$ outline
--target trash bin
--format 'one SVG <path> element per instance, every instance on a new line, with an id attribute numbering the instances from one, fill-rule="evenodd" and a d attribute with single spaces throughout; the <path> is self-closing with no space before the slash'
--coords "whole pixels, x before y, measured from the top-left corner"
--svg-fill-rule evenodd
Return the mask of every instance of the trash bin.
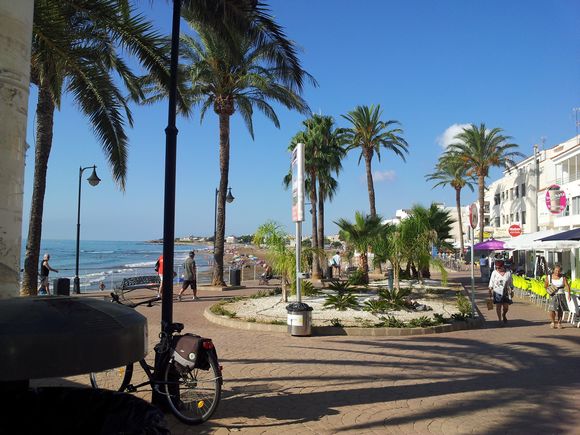
<path id="1" fill-rule="evenodd" d="M 327 266 L 326 269 L 325 278 L 328 279 L 332 279 L 333 277 L 333 267 L 331 266 Z"/>
<path id="2" fill-rule="evenodd" d="M 288 333 L 293 336 L 311 336 L 312 311 L 312 307 L 302 302 L 295 302 L 290 304 L 286 307 L 288 314 L 287 319 L 288 329 Z"/>
<path id="3" fill-rule="evenodd" d="M 241 284 L 241 270 L 239 269 L 231 269 L 230 271 L 229 278 L 230 286 L 240 286 Z"/>
<path id="4" fill-rule="evenodd" d="M 66 296 L 70 296 L 70 279 L 68 278 L 58 278 L 53 280 L 53 294 L 55 295 Z"/>

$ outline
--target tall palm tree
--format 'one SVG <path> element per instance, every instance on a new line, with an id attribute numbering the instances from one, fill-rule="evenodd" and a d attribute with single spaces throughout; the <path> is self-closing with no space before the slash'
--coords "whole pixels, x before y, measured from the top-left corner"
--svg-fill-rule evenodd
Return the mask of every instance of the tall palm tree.
<path id="1" fill-rule="evenodd" d="M 472 191 L 474 191 L 474 178 L 467 175 L 468 168 L 465 164 L 455 153 L 448 152 L 441 155 L 433 173 L 425 175 L 428 181 L 435 181 L 433 188 L 441 186 L 451 186 L 455 191 L 455 196 L 457 212 L 457 220 L 459 228 L 460 244 L 460 254 L 462 258 L 464 251 L 464 243 L 462 219 L 461 206 L 461 191 L 464 187 L 468 187 Z"/>
<path id="2" fill-rule="evenodd" d="M 398 127 L 400 124 L 397 120 L 381 121 L 382 112 L 380 105 L 372 106 L 358 106 L 346 115 L 342 115 L 351 125 L 346 131 L 348 143 L 350 144 L 348 150 L 359 148 L 361 152 L 358 162 L 364 157 L 365 163 L 371 216 L 376 216 L 375 197 L 371 163 L 374 155 L 376 154 L 379 161 L 381 157 L 381 147 L 393 152 L 405 161 L 405 153 L 408 153 L 408 144 L 402 136 L 403 132 L 402 128 Z"/>
<path id="3" fill-rule="evenodd" d="M 455 142 L 449 146 L 448 151 L 457 155 L 460 160 L 469 168 L 467 172 L 467 176 L 476 176 L 478 181 L 479 213 L 479 220 L 480 224 L 479 235 L 480 242 L 483 242 L 484 220 L 484 201 L 485 179 L 489 174 L 489 169 L 493 167 L 503 167 L 508 168 L 516 164 L 514 159 L 518 157 L 523 157 L 523 154 L 515 150 L 519 145 L 509 142 L 513 138 L 502 134 L 503 130 L 499 128 L 488 129 L 483 122 L 479 127 L 473 124 L 466 128 L 460 133 L 455 136 Z"/>
<path id="4" fill-rule="evenodd" d="M 125 0 L 41 0 L 35 2 L 31 65 L 31 80 L 38 88 L 34 181 L 22 287 L 22 294 L 36 294 L 37 275 L 42 227 L 43 204 L 46 187 L 47 166 L 52 144 L 54 111 L 60 107 L 62 94 L 66 92 L 71 94 L 81 110 L 89 119 L 111 167 L 114 179 L 122 190 L 125 186 L 127 166 L 128 140 L 125 132 L 127 125 L 132 126 L 133 122 L 128 102 L 115 76 L 119 77 L 131 99 L 138 101 L 142 99 L 141 79 L 136 75 L 121 56 L 121 52 L 132 54 L 151 76 L 153 81 L 169 85 L 169 72 L 168 41 L 153 30 L 152 24 L 136 13 L 133 7 Z"/>
<path id="5" fill-rule="evenodd" d="M 368 283 L 368 271 L 369 269 L 367 253 L 373 241 L 382 230 L 383 226 L 382 221 L 382 217 L 378 216 L 367 215 L 356 211 L 355 216 L 355 221 L 351 222 L 341 218 L 334 223 L 340 228 L 340 235 L 344 239 L 348 245 L 360 252 L 360 269 L 364 274 L 365 282 Z"/>
<path id="6" fill-rule="evenodd" d="M 200 39 L 182 35 L 182 44 L 184 57 L 187 62 L 186 73 L 191 84 L 190 97 L 192 103 L 201 106 L 201 120 L 210 107 L 219 117 L 220 179 L 218 194 L 216 235 L 212 284 L 218 286 L 226 285 L 223 279 L 223 266 L 225 223 L 225 203 L 229 172 L 230 136 L 230 118 L 236 111 L 240 114 L 253 138 L 254 134 L 252 119 L 254 108 L 258 109 L 279 128 L 278 117 L 269 102 L 273 101 L 303 113 L 308 113 L 309 109 L 305 101 L 299 95 L 302 89 L 302 81 L 297 81 L 295 77 L 311 77 L 296 63 L 285 57 L 280 46 L 271 40 L 254 37 L 245 32 L 231 32 L 231 41 L 224 40 L 218 32 L 189 16 L 188 21 L 198 34 Z"/>

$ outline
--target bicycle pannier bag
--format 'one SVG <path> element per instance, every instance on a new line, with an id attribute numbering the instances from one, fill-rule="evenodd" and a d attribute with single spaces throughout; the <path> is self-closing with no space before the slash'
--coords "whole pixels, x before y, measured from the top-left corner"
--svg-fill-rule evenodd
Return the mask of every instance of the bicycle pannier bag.
<path id="1" fill-rule="evenodd" d="M 195 368 L 199 368 L 205 370 L 209 369 L 208 350 L 203 347 L 204 338 L 194 334 L 184 334 L 179 336 L 174 336 L 174 350 L 173 355 L 175 363 L 180 366 L 190 369 Z"/>

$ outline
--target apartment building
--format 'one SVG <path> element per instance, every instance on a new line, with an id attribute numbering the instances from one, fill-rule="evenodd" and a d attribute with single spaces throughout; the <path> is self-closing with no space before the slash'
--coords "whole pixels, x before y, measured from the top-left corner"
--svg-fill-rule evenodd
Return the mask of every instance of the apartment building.
<path id="1" fill-rule="evenodd" d="M 519 226 L 524 234 L 541 230 L 566 230 L 571 228 L 580 227 L 580 135 L 567 141 L 545 150 L 540 149 L 537 153 L 519 162 L 516 166 L 504 171 L 502 178 L 491 183 L 485 192 L 486 214 L 486 222 L 485 231 L 490 233 L 494 238 L 509 238 L 508 228 L 514 225 Z M 556 200 L 566 207 L 554 207 Z M 559 200 L 564 195 L 567 200 Z"/>

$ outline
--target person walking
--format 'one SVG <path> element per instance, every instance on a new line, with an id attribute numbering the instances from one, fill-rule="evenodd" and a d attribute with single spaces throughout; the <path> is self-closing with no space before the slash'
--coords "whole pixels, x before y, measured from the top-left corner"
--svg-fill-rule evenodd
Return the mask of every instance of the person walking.
<path id="1" fill-rule="evenodd" d="M 194 259 L 195 255 L 195 251 L 190 251 L 188 257 L 183 264 L 184 270 L 182 287 L 178 295 L 178 300 L 181 301 L 183 294 L 188 287 L 191 287 L 193 294 L 193 300 L 195 301 L 200 299 L 197 296 L 196 270 L 196 264 Z"/>
<path id="2" fill-rule="evenodd" d="M 58 274 L 58 270 L 51 267 L 49 263 L 50 257 L 49 253 L 44 253 L 43 260 L 41 264 L 40 275 L 40 286 L 37 291 L 39 295 L 50 295 L 49 280 L 49 272 L 52 271 Z"/>
<path id="3" fill-rule="evenodd" d="M 513 295 L 513 286 L 511 273 L 505 269 L 505 263 L 501 260 L 495 261 L 495 270 L 492 272 L 489 283 L 489 297 L 493 299 L 493 303 L 496 307 L 496 311 L 500 326 L 504 326 L 508 321 L 506 316 L 509 309 L 509 305 L 513 303 L 512 299 Z"/>
<path id="4" fill-rule="evenodd" d="M 480 265 L 480 270 L 481 280 L 485 282 L 490 278 L 489 273 L 488 260 L 485 254 L 482 254 L 479 261 Z"/>
<path id="5" fill-rule="evenodd" d="M 331 264 L 333 271 L 333 277 L 334 275 L 334 271 L 336 270 L 337 272 L 336 277 L 338 278 L 340 277 L 341 269 L 341 259 L 339 251 L 336 251 L 336 253 L 331 259 Z"/>
<path id="6" fill-rule="evenodd" d="M 155 271 L 157 272 L 160 279 L 160 282 L 158 290 L 157 298 L 160 299 L 162 296 L 163 275 L 164 268 L 163 259 L 163 255 L 160 255 L 158 259 L 157 260 L 155 267 Z"/>
<path id="7" fill-rule="evenodd" d="M 545 288 L 552 285 L 557 289 L 556 293 L 550 296 L 549 308 L 551 323 L 551 328 L 563 329 L 561 322 L 563 316 L 563 312 L 568 310 L 568 304 L 566 302 L 571 300 L 570 286 L 566 277 L 562 275 L 562 270 L 560 264 L 555 264 L 552 273 L 545 278 Z M 556 321 L 556 312 L 557 314 L 557 324 Z M 567 294 L 567 301 L 566 300 L 566 292 Z"/>

